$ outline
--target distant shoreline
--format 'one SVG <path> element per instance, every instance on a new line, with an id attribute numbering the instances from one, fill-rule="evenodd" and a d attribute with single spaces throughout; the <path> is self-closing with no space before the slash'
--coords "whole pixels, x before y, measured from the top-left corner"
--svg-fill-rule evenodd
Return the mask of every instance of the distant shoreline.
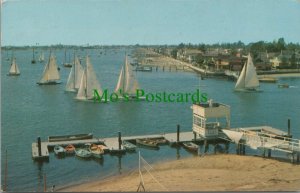
<path id="1" fill-rule="evenodd" d="M 221 154 L 219 155 L 207 155 L 203 157 L 199 157 L 185 158 L 177 160 L 169 161 L 152 165 L 154 169 L 150 172 L 157 181 L 153 180 L 150 175 L 143 171 L 143 175 L 146 191 L 284 191 L 300 191 L 300 165 L 293 165 L 293 164 L 276 160 L 252 156 L 242 156 L 231 154 Z M 115 176 L 104 179 L 98 180 L 62 188 L 55 190 L 63 192 L 66 191 L 70 192 L 85 191 L 112 191 L 116 192 L 133 191 L 137 190 L 139 183 L 139 178 L 138 171 L 136 170 L 119 176 Z"/>

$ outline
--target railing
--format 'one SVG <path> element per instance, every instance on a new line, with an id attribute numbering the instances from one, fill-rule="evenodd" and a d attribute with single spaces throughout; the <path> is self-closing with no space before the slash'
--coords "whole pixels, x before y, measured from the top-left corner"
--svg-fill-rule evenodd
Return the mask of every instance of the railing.
<path id="1" fill-rule="evenodd" d="M 249 131 L 246 131 L 242 129 L 239 129 L 239 131 L 244 133 L 243 134 L 242 139 L 244 139 L 247 146 L 248 144 L 251 148 L 251 146 L 255 149 L 258 147 L 266 148 L 270 149 L 274 149 L 287 152 L 296 152 L 294 151 L 300 152 L 300 140 L 298 139 L 293 139 L 288 137 L 284 137 L 272 135 L 269 135 L 269 136 L 265 133 Z"/>

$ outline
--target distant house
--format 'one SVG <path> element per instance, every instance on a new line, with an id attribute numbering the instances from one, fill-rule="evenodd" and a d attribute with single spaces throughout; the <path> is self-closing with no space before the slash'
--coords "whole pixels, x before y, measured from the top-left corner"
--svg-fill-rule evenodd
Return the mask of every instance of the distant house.
<path id="1" fill-rule="evenodd" d="M 275 58 L 270 59 L 271 67 L 274 68 L 278 68 L 282 62 L 278 57 L 273 57 Z"/>

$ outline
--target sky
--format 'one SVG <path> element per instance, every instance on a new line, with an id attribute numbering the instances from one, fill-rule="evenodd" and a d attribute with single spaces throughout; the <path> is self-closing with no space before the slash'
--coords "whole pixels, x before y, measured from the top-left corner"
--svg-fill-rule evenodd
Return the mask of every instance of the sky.
<path id="1" fill-rule="evenodd" d="M 300 0 L 2 0 L 1 20 L 2 46 L 11 45 L 17 46 L 30 45 L 52 45 L 56 44 L 79 45 L 132 45 L 139 44 L 143 45 L 158 44 L 162 45 L 167 44 L 192 43 L 192 44 L 205 43 L 209 44 L 241 41 L 245 43 L 260 41 L 272 41 L 281 37 L 287 42 L 300 43 Z"/>

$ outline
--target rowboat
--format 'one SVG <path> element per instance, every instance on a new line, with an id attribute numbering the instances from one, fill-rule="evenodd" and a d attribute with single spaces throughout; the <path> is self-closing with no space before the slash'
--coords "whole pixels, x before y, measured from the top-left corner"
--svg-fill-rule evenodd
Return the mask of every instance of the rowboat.
<path id="1" fill-rule="evenodd" d="M 75 150 L 75 147 L 71 144 L 67 145 L 65 148 L 65 152 L 68 154 L 74 154 Z"/>
<path id="2" fill-rule="evenodd" d="M 107 146 L 103 145 L 98 145 L 98 147 L 102 149 L 104 152 L 105 153 L 109 152 L 109 148 Z"/>
<path id="3" fill-rule="evenodd" d="M 102 148 L 95 144 L 91 144 L 89 148 L 89 150 L 92 154 L 92 156 L 98 158 L 102 158 L 103 154 L 104 154 L 104 150 Z"/>
<path id="4" fill-rule="evenodd" d="M 198 145 L 192 142 L 183 142 L 182 144 L 184 148 L 186 148 L 188 150 L 195 152 L 197 152 L 199 147 Z"/>
<path id="5" fill-rule="evenodd" d="M 146 138 L 144 139 L 136 139 L 136 143 L 140 145 L 141 145 L 152 148 L 159 148 L 158 145 L 158 143 L 154 140 Z"/>
<path id="6" fill-rule="evenodd" d="M 271 77 L 261 77 L 263 78 L 259 78 L 259 82 L 272 83 L 276 83 L 278 79 Z"/>
<path id="7" fill-rule="evenodd" d="M 122 143 L 123 147 L 128 151 L 135 151 L 136 149 L 136 145 L 133 144 L 127 141 L 123 140 Z"/>
<path id="8" fill-rule="evenodd" d="M 65 153 L 65 149 L 61 146 L 57 145 L 54 147 L 54 151 L 56 155 L 63 155 Z"/>
<path id="9" fill-rule="evenodd" d="M 91 139 L 93 138 L 93 134 L 91 133 L 87 134 L 77 134 L 71 135 L 55 136 L 49 136 L 48 139 L 49 142 L 66 141 L 77 140 L 87 139 Z"/>
<path id="10" fill-rule="evenodd" d="M 92 156 L 92 153 L 89 151 L 88 150 L 79 148 L 80 149 L 75 149 L 75 152 L 76 156 L 83 158 L 88 158 Z"/>
<path id="11" fill-rule="evenodd" d="M 160 139 L 155 139 L 155 141 L 156 141 L 158 145 L 163 145 L 168 143 L 168 141 L 167 140 L 163 138 L 158 138 Z"/>

